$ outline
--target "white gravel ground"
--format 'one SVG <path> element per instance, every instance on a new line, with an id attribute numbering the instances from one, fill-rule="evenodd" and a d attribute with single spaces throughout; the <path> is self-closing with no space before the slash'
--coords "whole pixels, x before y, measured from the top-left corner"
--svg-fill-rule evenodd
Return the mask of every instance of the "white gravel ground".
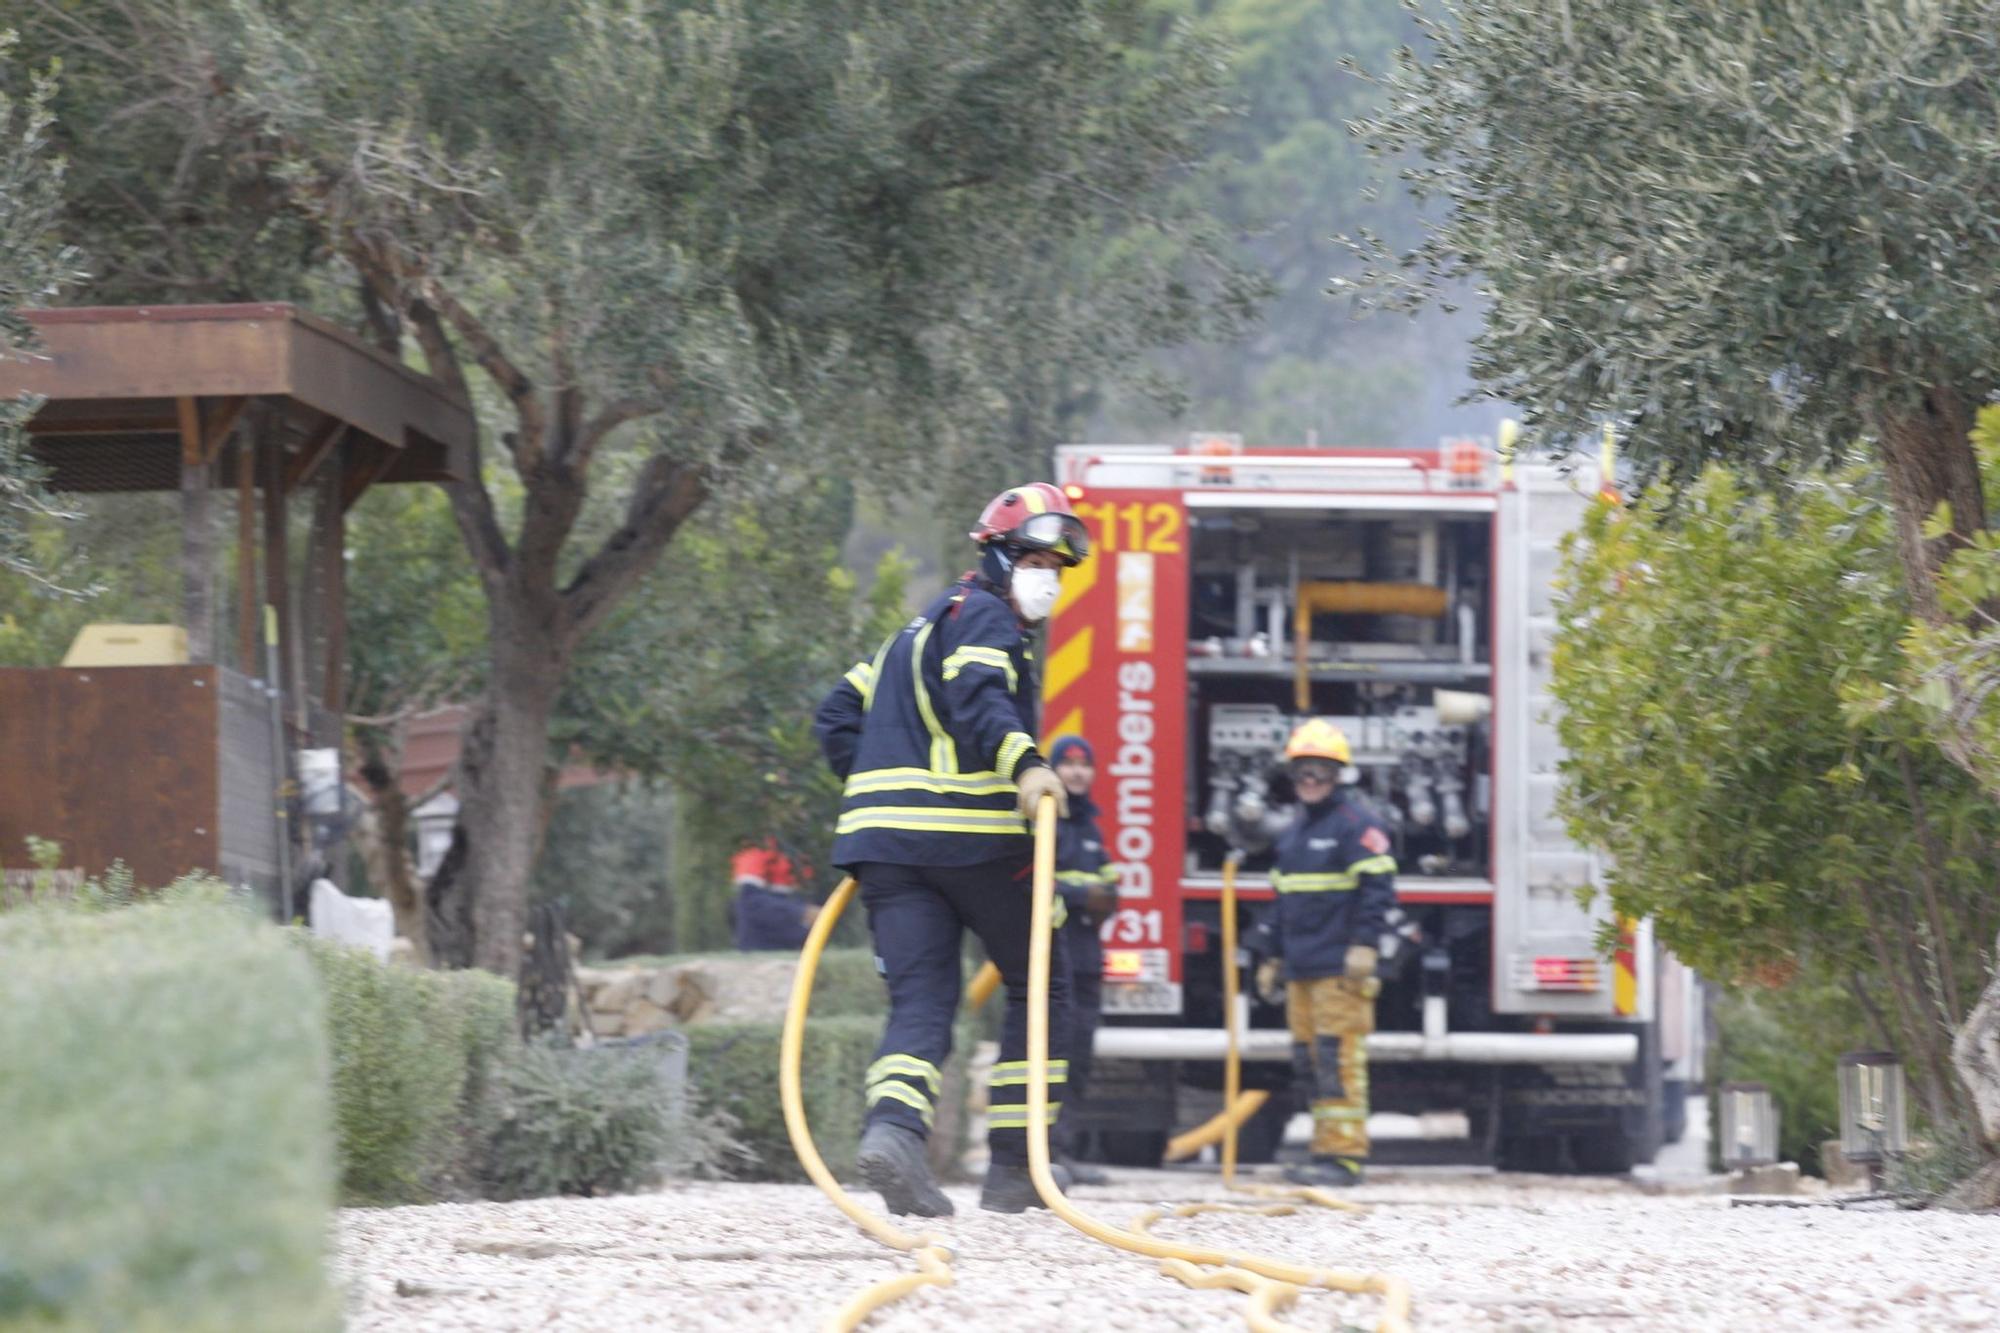
<path id="1" fill-rule="evenodd" d="M 1726 1196 L 1648 1193 L 1632 1182 L 1570 1180 L 1436 1169 L 1382 1172 L 1354 1197 L 1373 1208 L 1360 1218 L 1315 1211 L 1283 1218 L 1207 1217 L 1159 1224 L 1154 1231 L 1333 1267 L 1393 1269 L 1413 1285 L 1417 1326 L 1427 1329 L 1967 1329 L 2000 1327 L 2000 1217 L 1808 1208 L 1732 1207 Z M 699 1185 L 638 1197 L 347 1211 L 340 1218 L 338 1271 L 348 1283 L 351 1330 L 808 1330 L 858 1288 L 911 1266 L 856 1231 L 810 1186 Z M 952 1330 L 1239 1330 L 1241 1295 L 1186 1290 L 1145 1259 L 1109 1250 L 1042 1212 L 1011 1218 L 979 1212 L 972 1187 L 951 1188 L 960 1213 L 936 1229 L 958 1253 L 956 1286 L 909 1296 L 868 1325 L 882 1333 Z M 1121 1172 L 1118 1186 L 1076 1191 L 1079 1204 L 1121 1226 L 1147 1204 L 1225 1197 L 1210 1172 Z M 1304 1328 L 1373 1327 L 1368 1299 L 1312 1292 L 1288 1316 Z"/>

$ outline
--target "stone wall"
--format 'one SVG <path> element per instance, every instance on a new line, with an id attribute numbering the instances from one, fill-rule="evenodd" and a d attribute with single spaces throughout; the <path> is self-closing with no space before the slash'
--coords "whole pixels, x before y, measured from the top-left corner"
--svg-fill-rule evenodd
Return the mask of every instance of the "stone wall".
<path id="1" fill-rule="evenodd" d="M 577 974 L 583 1002 L 580 1008 L 572 995 L 571 1030 L 582 1033 L 587 1013 L 589 1031 L 597 1037 L 629 1037 L 704 1022 L 782 1022 L 797 962 L 792 956 L 774 954 L 706 958 L 653 967 L 611 966 L 579 968 Z"/>

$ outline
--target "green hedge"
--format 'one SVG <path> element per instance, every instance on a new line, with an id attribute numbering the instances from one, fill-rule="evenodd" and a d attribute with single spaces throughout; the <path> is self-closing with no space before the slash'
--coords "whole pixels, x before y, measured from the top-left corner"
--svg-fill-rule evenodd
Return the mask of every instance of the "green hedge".
<path id="1" fill-rule="evenodd" d="M 1837 1062 L 1843 1051 L 1874 1045 L 1853 1000 L 1838 987 L 1801 981 L 1781 990 L 1723 993 L 1716 1006 L 1717 1043 L 1711 1057 L 1716 1086 L 1732 1080 L 1767 1084 L 1780 1110 L 1780 1158 L 1797 1162 L 1806 1174 L 1821 1174 L 1820 1145 L 1839 1134 Z M 1710 1097 L 1711 1152 L 1719 1155 L 1721 1136 L 1719 1128 L 1720 1097 Z"/>
<path id="2" fill-rule="evenodd" d="M 309 969 L 282 935 L 216 898 L 139 906 L 110 913 L 38 908 L 0 918 L 0 1268 L 0 1326 L 38 1330 L 318 1330 L 338 1328 L 338 1303 L 321 1267 L 334 1191 L 323 1008 Z"/>
<path id="3" fill-rule="evenodd" d="M 366 951 L 301 937 L 324 990 L 333 1061 L 333 1082 L 342 1200 L 352 1205 L 416 1202 L 468 1193 L 477 1107 L 497 1061 L 509 1057 L 515 1044 L 514 986 L 482 970 L 435 972 L 383 964 Z"/>

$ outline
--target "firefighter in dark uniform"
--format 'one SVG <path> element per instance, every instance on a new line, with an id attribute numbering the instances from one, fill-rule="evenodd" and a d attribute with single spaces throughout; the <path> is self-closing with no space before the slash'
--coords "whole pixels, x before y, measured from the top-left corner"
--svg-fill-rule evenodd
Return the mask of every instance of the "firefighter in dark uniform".
<path id="1" fill-rule="evenodd" d="M 971 537 L 981 548 L 980 564 L 847 674 L 819 708 L 815 729 L 829 764 L 846 785 L 831 860 L 857 878 L 890 1004 L 884 1038 L 866 1079 L 867 1118 L 856 1167 L 892 1212 L 939 1216 L 953 1212 L 931 1173 L 924 1153 L 962 991 L 961 948 L 963 931 L 971 928 L 1002 975 L 1007 1001 L 998 1061 L 988 1082 L 990 1166 L 980 1203 L 991 1211 L 1018 1212 L 1039 1202 L 1027 1173 L 1026 1008 L 1031 906 L 1032 816 L 1044 794 L 1067 810 L 1063 786 L 1036 747 L 1038 686 L 1029 635 L 1054 609 L 1061 571 L 1088 555 L 1087 534 L 1058 487 L 1039 483 L 1009 489 L 988 505 Z M 1050 1114 L 1057 1115 L 1066 1074 L 1068 976 L 1058 937 L 1050 975 Z"/>
<path id="2" fill-rule="evenodd" d="M 1349 742 L 1334 724 L 1315 717 L 1296 728 L 1284 751 L 1289 775 L 1300 802 L 1296 818 L 1277 836 L 1272 876 L 1276 906 L 1258 930 L 1273 956 L 1258 968 L 1258 989 L 1270 994 L 1282 969 L 1295 1077 L 1310 1104 L 1313 1126 L 1310 1163 L 1286 1170 L 1287 1179 L 1306 1185 L 1341 1186 L 1360 1183 L 1367 1157 L 1368 1071 L 1364 1040 L 1374 1030 L 1377 946 L 1396 900 L 1390 839 L 1377 815 L 1343 785 L 1352 774 Z"/>
<path id="3" fill-rule="evenodd" d="M 732 917 L 737 949 L 745 951 L 796 951 L 802 946 L 820 908 L 801 896 L 790 859 L 768 838 L 762 845 L 743 848 L 732 860 L 732 874 L 736 891 Z"/>
<path id="4" fill-rule="evenodd" d="M 1102 961 L 1101 926 L 1116 912 L 1118 871 L 1111 863 L 1097 823 L 1097 808 L 1090 794 L 1094 779 L 1094 753 L 1085 739 L 1069 734 L 1052 741 L 1048 756 L 1069 797 L 1069 812 L 1059 824 L 1056 857 L 1058 887 L 1068 914 L 1062 932 L 1069 960 L 1071 1013 L 1067 1084 L 1058 1135 L 1062 1160 L 1076 1184 L 1094 1185 L 1109 1183 L 1103 1172 L 1076 1160 L 1076 1114 L 1088 1090 L 1095 1034 L 1101 1017 Z"/>

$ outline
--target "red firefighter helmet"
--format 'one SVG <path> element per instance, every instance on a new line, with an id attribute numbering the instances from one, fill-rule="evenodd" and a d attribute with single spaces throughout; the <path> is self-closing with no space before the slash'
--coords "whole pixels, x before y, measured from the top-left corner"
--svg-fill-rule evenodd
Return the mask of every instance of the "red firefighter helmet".
<path id="1" fill-rule="evenodd" d="M 987 505 L 970 537 L 984 547 L 996 542 L 1017 551 L 1050 551 L 1060 556 L 1068 567 L 1080 564 L 1089 554 L 1089 535 L 1061 489 L 1053 484 L 1037 482 L 1008 489 Z"/>

